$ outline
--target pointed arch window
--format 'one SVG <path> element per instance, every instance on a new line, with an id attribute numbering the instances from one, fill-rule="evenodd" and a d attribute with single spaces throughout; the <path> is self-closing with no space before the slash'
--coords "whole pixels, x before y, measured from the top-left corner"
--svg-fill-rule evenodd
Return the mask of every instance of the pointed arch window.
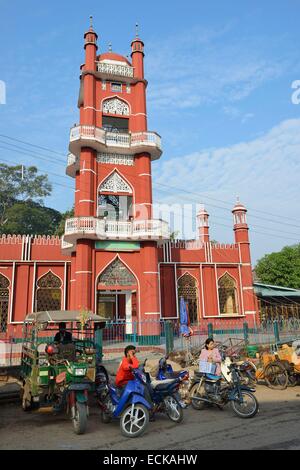
<path id="1" fill-rule="evenodd" d="M 238 310 L 237 293 L 236 281 L 226 272 L 218 281 L 218 290 L 220 313 L 221 315 L 232 314 L 238 314 Z"/>
<path id="2" fill-rule="evenodd" d="M 0 274 L 0 333 L 5 333 L 7 329 L 8 318 L 9 296 L 9 287 L 10 283 L 9 281 L 4 275 Z"/>
<path id="3" fill-rule="evenodd" d="M 101 184 L 99 189 L 98 210 L 98 217 L 104 216 L 109 220 L 120 220 L 127 221 L 132 215 L 133 206 L 132 189 L 130 186 L 117 171 L 115 171 L 107 177 Z"/>
<path id="4" fill-rule="evenodd" d="M 129 107 L 127 103 L 117 98 L 109 98 L 111 99 L 106 99 L 103 103 L 102 109 L 104 113 L 118 115 L 125 116 L 129 116 L 130 112 L 130 111 Z"/>
<path id="5" fill-rule="evenodd" d="M 188 312 L 190 323 L 196 323 L 198 320 L 198 289 L 196 279 L 188 273 L 186 273 L 178 279 L 178 297 L 179 303 L 182 296 L 186 303 L 188 308 Z"/>
<path id="6" fill-rule="evenodd" d="M 36 311 L 57 310 L 61 310 L 62 288 L 61 290 L 62 283 L 61 279 L 50 271 L 39 279 L 37 282 L 36 301 Z"/>
<path id="7" fill-rule="evenodd" d="M 117 258 L 101 273 L 98 280 L 99 284 L 107 286 L 112 286 L 116 285 L 125 286 L 131 286 L 137 284 L 134 276 L 122 262 Z"/>

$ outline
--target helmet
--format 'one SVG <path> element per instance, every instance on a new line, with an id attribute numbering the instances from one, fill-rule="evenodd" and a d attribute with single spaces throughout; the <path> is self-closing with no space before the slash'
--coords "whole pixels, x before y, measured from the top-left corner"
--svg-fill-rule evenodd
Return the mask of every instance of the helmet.
<path id="1" fill-rule="evenodd" d="M 53 354 L 57 353 L 57 349 L 54 345 L 50 344 L 51 345 L 47 345 L 45 349 L 45 352 L 49 355 L 55 355 Z"/>

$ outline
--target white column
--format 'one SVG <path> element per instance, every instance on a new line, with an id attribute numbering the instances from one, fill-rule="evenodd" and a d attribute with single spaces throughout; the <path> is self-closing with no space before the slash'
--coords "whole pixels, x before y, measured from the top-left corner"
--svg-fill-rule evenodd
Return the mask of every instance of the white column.
<path id="1" fill-rule="evenodd" d="M 132 334 L 133 330 L 132 319 L 132 296 L 131 291 L 130 293 L 126 293 L 126 311 L 125 315 L 126 321 L 126 334 Z"/>

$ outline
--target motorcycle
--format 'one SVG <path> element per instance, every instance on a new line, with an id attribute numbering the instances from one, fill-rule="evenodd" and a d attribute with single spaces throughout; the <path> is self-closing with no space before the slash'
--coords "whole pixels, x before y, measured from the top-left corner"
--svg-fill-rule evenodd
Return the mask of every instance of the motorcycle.
<path id="1" fill-rule="evenodd" d="M 177 378 L 181 379 L 181 383 L 178 392 L 174 395 L 179 402 L 182 408 L 186 408 L 188 406 L 186 402 L 181 398 L 187 395 L 187 390 L 183 391 L 188 387 L 187 381 L 189 378 L 189 372 L 185 370 L 176 372 L 173 369 L 171 364 L 167 363 L 168 355 L 159 360 L 158 370 L 156 376 L 156 380 L 177 379 Z"/>
<path id="2" fill-rule="evenodd" d="M 178 391 L 183 381 L 188 380 L 189 376 L 188 371 L 178 372 L 180 373 L 174 373 L 172 367 L 169 365 L 167 376 L 162 373 L 162 371 L 158 371 L 156 379 L 152 380 L 148 372 L 144 372 L 147 380 L 147 387 L 152 401 L 153 407 L 152 411 L 153 415 L 157 412 L 164 413 L 174 422 L 178 423 L 182 421 L 183 417 L 183 410 L 186 406 L 182 401 Z M 143 372 L 146 362 L 146 360 L 143 367 Z"/>
<path id="3" fill-rule="evenodd" d="M 255 364 L 248 360 L 247 361 L 243 361 L 236 363 L 238 372 L 242 383 L 249 386 L 254 387 L 257 381 L 256 376 L 256 372 L 257 368 L 256 368 Z"/>
<path id="4" fill-rule="evenodd" d="M 255 416 L 259 409 L 258 401 L 254 395 L 255 389 L 241 383 L 238 366 L 228 358 L 223 358 L 221 365 L 221 370 L 222 376 L 218 376 L 206 373 L 199 372 L 195 372 L 194 378 L 192 379 L 189 391 L 192 407 L 197 410 L 201 410 L 207 405 L 211 406 L 214 405 L 221 409 L 230 402 L 232 408 L 236 415 L 242 418 L 250 418 Z"/>
<path id="5" fill-rule="evenodd" d="M 107 424 L 114 418 L 120 418 L 120 429 L 123 435 L 127 437 L 134 438 L 142 435 L 145 431 L 149 422 L 149 413 L 152 408 L 152 404 L 147 398 L 145 392 L 147 382 L 145 373 L 140 368 L 136 369 L 132 369 L 134 379 L 128 382 L 124 390 L 120 394 L 120 391 L 110 383 L 106 369 L 102 366 L 97 370 L 96 383 L 96 394 L 102 413 L 102 421 Z"/>

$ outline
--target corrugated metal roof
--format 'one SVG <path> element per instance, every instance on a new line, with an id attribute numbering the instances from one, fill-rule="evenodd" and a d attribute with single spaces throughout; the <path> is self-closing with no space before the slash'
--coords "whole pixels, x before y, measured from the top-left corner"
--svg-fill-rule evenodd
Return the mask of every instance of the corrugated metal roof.
<path id="1" fill-rule="evenodd" d="M 253 284 L 254 288 L 255 294 L 260 297 L 300 297 L 300 290 L 286 287 L 270 285 L 256 282 Z"/>

